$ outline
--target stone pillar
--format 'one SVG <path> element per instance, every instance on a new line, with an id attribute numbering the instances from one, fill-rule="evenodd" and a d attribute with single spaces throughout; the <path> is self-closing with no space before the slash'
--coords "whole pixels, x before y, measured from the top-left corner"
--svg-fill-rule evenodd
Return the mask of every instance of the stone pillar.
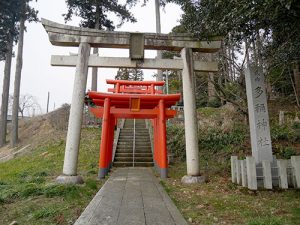
<path id="1" fill-rule="evenodd" d="M 192 53 L 192 49 L 184 48 L 181 52 L 183 63 L 182 80 L 183 78 L 183 93 L 184 105 L 185 133 L 186 149 L 187 171 L 187 176 L 184 176 L 182 180 L 183 183 L 196 183 L 204 181 L 204 177 L 200 177 L 199 159 L 198 150 L 198 139 L 197 130 L 198 132 L 197 124 L 196 103 L 195 99 L 194 80 L 193 82 L 194 76 L 194 71 Z"/>
<path id="2" fill-rule="evenodd" d="M 291 156 L 291 162 L 293 170 L 293 174 L 295 181 L 295 188 L 300 188 L 300 156 Z"/>
<path id="3" fill-rule="evenodd" d="M 257 182 L 256 167 L 255 158 L 253 157 L 246 157 L 246 161 L 247 177 L 247 184 L 249 189 L 252 190 L 257 190 Z"/>
<path id="4" fill-rule="evenodd" d="M 242 160 L 241 163 L 241 171 L 242 185 L 243 187 L 247 187 L 247 177 L 246 164 L 246 160 Z"/>
<path id="5" fill-rule="evenodd" d="M 284 125 L 285 121 L 284 116 L 284 111 L 279 111 L 279 124 L 280 126 Z"/>
<path id="6" fill-rule="evenodd" d="M 283 189 L 288 189 L 288 185 L 287 170 L 287 160 L 277 160 L 278 169 L 279 181 L 279 187 Z"/>
<path id="7" fill-rule="evenodd" d="M 272 180 L 271 167 L 271 163 L 268 161 L 262 161 L 263 174 L 264 178 L 263 177 L 264 181 L 264 188 L 267 189 L 272 189 Z"/>
<path id="8" fill-rule="evenodd" d="M 237 178 L 236 167 L 236 163 L 238 159 L 237 156 L 231 156 L 231 177 L 232 183 L 237 183 Z"/>
<path id="9" fill-rule="evenodd" d="M 269 118 L 268 113 L 266 93 L 265 83 L 265 79 L 261 68 L 251 66 L 245 70 L 245 74 L 246 86 L 248 106 L 249 119 L 251 139 L 252 155 L 255 159 L 257 164 L 265 160 L 271 162 L 273 161 L 271 140 L 270 133 Z"/>
<path id="10" fill-rule="evenodd" d="M 56 181 L 59 183 L 67 183 L 71 184 L 78 183 L 84 183 L 81 177 L 77 175 L 77 167 L 79 147 L 80 141 L 81 127 L 83 115 L 83 110 L 87 79 L 88 69 L 88 63 L 90 52 L 90 45 L 87 43 L 81 43 L 79 46 L 77 63 L 73 89 L 72 100 L 70 112 L 66 145 L 64 162 L 63 171 L 63 175 L 59 176 Z"/>
<path id="11" fill-rule="evenodd" d="M 236 165 L 237 179 L 237 184 L 240 184 L 241 186 L 242 182 L 241 165 L 242 160 L 238 160 L 236 161 Z"/>

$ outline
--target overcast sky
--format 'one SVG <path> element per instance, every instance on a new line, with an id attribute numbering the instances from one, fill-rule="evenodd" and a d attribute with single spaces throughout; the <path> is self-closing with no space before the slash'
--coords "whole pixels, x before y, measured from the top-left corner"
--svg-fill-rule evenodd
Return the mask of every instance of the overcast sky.
<path id="1" fill-rule="evenodd" d="M 50 98 L 49 111 L 59 107 L 64 103 L 70 103 L 71 99 L 75 70 L 75 68 L 51 67 L 50 60 L 51 55 L 69 55 L 69 52 L 77 53 L 77 48 L 72 48 L 52 46 L 44 29 L 40 23 L 26 24 L 27 28 L 27 32 L 25 35 L 21 89 L 21 94 L 28 94 L 36 97 L 45 114 L 46 109 L 47 95 L 50 91 Z M 132 9 L 133 14 L 137 18 L 138 22 L 133 24 L 129 23 L 125 23 L 122 27 L 116 30 L 122 31 L 151 32 L 155 32 L 155 9 L 154 0 L 150 0 L 146 7 L 142 7 L 139 5 Z M 56 0 L 48 1 L 40 0 L 32 4 L 39 12 L 38 17 L 48 19 L 60 23 L 65 23 L 62 14 L 68 12 L 64 0 Z M 169 33 L 174 26 L 178 25 L 181 13 L 180 8 L 176 5 L 172 4 L 168 4 L 165 9 L 161 9 L 161 27 L 162 33 Z M 98 74 L 98 91 L 106 92 L 107 88 L 105 84 L 105 79 L 114 79 L 117 69 L 106 69 L 100 68 Z M 127 50 L 107 49 L 99 49 L 99 55 L 104 56 L 127 57 L 129 54 Z M 11 78 L 10 93 L 13 94 L 13 87 L 15 72 L 15 59 L 13 59 L 11 74 Z M 2 94 L 3 75 L 4 67 L 4 62 L 0 62 L 0 90 Z M 144 72 L 146 80 L 153 79 L 152 74 L 156 71 L 146 70 Z M 145 58 L 154 58 L 157 54 L 153 51 L 145 51 Z M 77 26 L 80 21 L 76 18 L 67 24 Z M 87 90 L 91 87 L 90 75 L 88 76 Z"/>

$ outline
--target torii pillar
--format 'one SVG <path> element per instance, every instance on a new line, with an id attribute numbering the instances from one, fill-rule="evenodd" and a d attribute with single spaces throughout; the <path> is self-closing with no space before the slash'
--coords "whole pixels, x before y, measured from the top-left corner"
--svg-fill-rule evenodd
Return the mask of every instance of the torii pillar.
<path id="1" fill-rule="evenodd" d="M 88 72 L 88 63 L 90 52 L 90 44 L 84 42 L 79 45 L 77 62 L 76 67 L 76 71 L 74 81 L 73 91 L 69 119 L 68 128 L 66 144 L 64 161 L 63 170 L 63 174 L 59 176 L 56 180 L 58 183 L 73 184 L 83 183 L 83 180 L 77 173 L 78 154 L 80 141 L 81 127 L 83 115 L 84 100 L 86 88 Z"/>
<path id="2" fill-rule="evenodd" d="M 204 177 L 200 175 L 199 159 L 198 136 L 198 129 L 197 125 L 198 123 L 197 119 L 195 95 L 194 76 L 193 54 L 191 48 L 184 48 L 181 50 L 181 54 L 183 62 L 182 78 L 183 86 L 184 113 L 185 134 L 186 148 L 186 152 L 187 174 L 182 179 L 182 183 L 201 183 L 205 181 Z"/>

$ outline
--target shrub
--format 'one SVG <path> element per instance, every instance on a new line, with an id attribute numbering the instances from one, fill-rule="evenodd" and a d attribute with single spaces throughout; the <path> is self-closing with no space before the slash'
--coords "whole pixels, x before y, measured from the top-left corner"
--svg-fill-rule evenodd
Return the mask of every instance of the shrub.
<path id="1" fill-rule="evenodd" d="M 291 139 L 292 133 L 291 129 L 287 126 L 283 126 L 276 125 L 272 126 L 271 127 L 271 137 L 272 141 L 289 140 L 290 137 Z"/>
<path id="2" fill-rule="evenodd" d="M 221 102 L 219 98 L 213 98 L 212 100 L 207 102 L 207 106 L 210 107 L 217 108 L 221 106 L 222 106 Z"/>
<path id="3" fill-rule="evenodd" d="M 279 151 L 280 156 L 286 159 L 290 159 L 292 157 L 290 156 L 296 155 L 296 154 L 295 150 L 291 147 L 283 147 L 281 148 L 280 149 L 280 153 Z"/>
<path id="4" fill-rule="evenodd" d="M 234 127 L 234 129 L 230 132 L 223 132 L 222 130 L 218 129 L 210 129 L 205 133 L 200 133 L 199 136 L 199 142 L 200 148 L 204 148 L 207 150 L 214 152 L 220 151 L 226 149 L 230 149 L 231 145 L 239 145 L 244 142 L 246 135 L 246 131 L 240 127 Z"/>
<path id="5" fill-rule="evenodd" d="M 210 129 L 205 132 L 199 132 L 199 148 L 207 150 L 213 152 L 221 151 L 223 150 L 227 152 L 232 152 L 232 146 L 241 145 L 244 141 L 246 137 L 246 131 L 244 127 L 240 126 L 235 126 L 231 132 L 225 132 L 219 129 Z M 168 138 L 168 148 L 174 155 L 176 157 L 181 159 L 185 159 L 185 142 L 184 127 L 179 125 L 169 125 L 167 130 Z"/>
<path id="6" fill-rule="evenodd" d="M 167 147 L 170 152 L 174 154 L 175 157 L 181 159 L 182 161 L 185 157 L 185 134 L 183 126 L 179 125 L 169 125 L 167 128 Z"/>
<path id="7" fill-rule="evenodd" d="M 300 129 L 300 122 L 295 121 L 292 125 L 292 128 L 295 129 Z"/>

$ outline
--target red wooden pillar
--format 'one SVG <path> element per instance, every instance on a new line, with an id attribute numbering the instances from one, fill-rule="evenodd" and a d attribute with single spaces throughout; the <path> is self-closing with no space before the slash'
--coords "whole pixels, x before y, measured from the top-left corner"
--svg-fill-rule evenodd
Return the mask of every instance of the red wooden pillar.
<path id="1" fill-rule="evenodd" d="M 154 84 L 151 84 L 151 90 L 150 88 L 151 92 L 149 93 L 154 94 L 155 94 L 155 89 Z"/>
<path id="2" fill-rule="evenodd" d="M 101 179 L 103 179 L 107 173 L 108 171 L 108 164 L 107 159 L 108 159 L 107 155 L 108 153 L 108 144 L 109 138 L 108 140 L 109 135 L 110 115 L 110 100 L 109 98 L 105 98 L 104 105 L 104 109 L 102 123 L 102 131 L 101 140 L 100 151 L 99 168 L 99 172 L 98 177 Z"/>
<path id="3" fill-rule="evenodd" d="M 167 172 L 168 164 L 166 142 L 166 124 L 165 111 L 164 100 L 160 100 L 159 103 L 159 111 L 158 120 L 159 138 L 159 149 L 160 167 L 160 174 L 163 179 L 167 178 Z"/>
<path id="4" fill-rule="evenodd" d="M 118 83 L 117 82 L 116 87 L 115 93 L 119 93 L 120 91 L 120 83 Z"/>

